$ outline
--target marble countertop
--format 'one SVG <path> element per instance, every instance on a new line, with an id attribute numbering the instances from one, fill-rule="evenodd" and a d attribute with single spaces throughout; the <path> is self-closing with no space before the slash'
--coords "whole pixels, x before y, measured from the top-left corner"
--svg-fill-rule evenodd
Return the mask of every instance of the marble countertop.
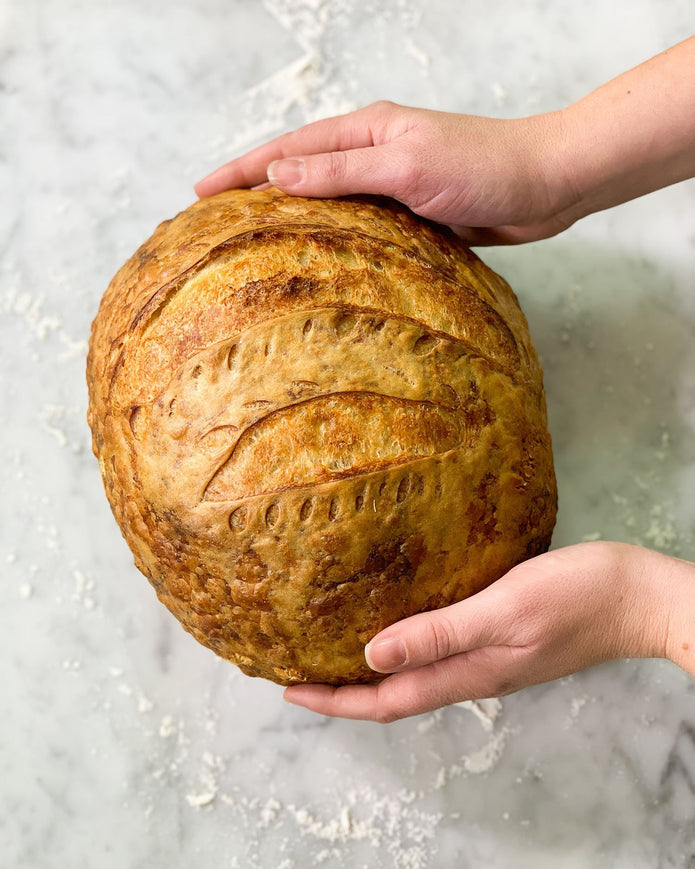
<path id="1" fill-rule="evenodd" d="M 574 3 L 377 0 L 124 0 L 87 4 L 78 0 L 4 0 L 0 5 L 0 250 L 0 397 L 4 411 L 0 473 L 1 654 L 0 863 L 14 869 L 204 866 L 246 869 L 488 867 L 492 869 L 695 866 L 695 683 L 666 661 L 619 661 L 499 700 L 465 705 L 387 726 L 322 718 L 283 703 L 279 687 L 246 677 L 193 641 L 166 612 L 134 567 L 104 497 L 86 423 L 85 352 L 90 322 L 111 275 L 159 222 L 193 201 L 192 183 L 225 159 L 303 121 L 383 98 L 435 108 L 511 117 L 556 108 L 688 35 L 690 3 L 652 0 Z M 600 537 L 639 542 L 692 559 L 695 553 L 695 187 L 692 181 L 588 219 L 554 240 L 483 254 L 518 292 L 544 365 L 561 500 L 554 546 Z"/>

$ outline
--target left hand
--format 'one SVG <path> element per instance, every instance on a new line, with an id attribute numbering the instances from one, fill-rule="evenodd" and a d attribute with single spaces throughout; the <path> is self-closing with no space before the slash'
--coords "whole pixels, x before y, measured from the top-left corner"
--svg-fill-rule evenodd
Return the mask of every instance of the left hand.
<path id="1" fill-rule="evenodd" d="M 209 196 L 233 187 L 264 187 L 266 180 L 290 195 L 310 197 L 332 197 L 350 194 L 382 194 L 398 199 L 419 215 L 448 226 L 471 244 L 505 244 L 536 240 L 557 234 L 574 222 L 578 201 L 560 146 L 565 137 L 563 112 L 552 112 L 520 119 L 498 119 L 420 109 L 380 101 L 348 114 L 316 121 L 279 137 L 222 166 L 194 186 L 199 196 Z"/>
<path id="2" fill-rule="evenodd" d="M 298 685 L 287 688 L 284 699 L 325 715 L 387 722 L 430 711 L 461 700 L 486 698 L 512 693 L 523 687 L 555 679 L 610 659 L 625 657 L 674 657 L 671 646 L 687 648 L 668 633 L 673 613 L 691 606 L 695 581 L 695 565 L 636 546 L 606 542 L 588 542 L 553 551 L 520 564 L 480 593 L 448 607 L 412 616 L 385 629 L 366 646 L 367 664 L 377 672 L 392 674 L 378 684 L 335 687 L 324 685 Z M 680 589 L 687 589 L 686 599 L 679 598 Z M 691 621 L 695 626 L 695 611 L 690 611 Z"/>

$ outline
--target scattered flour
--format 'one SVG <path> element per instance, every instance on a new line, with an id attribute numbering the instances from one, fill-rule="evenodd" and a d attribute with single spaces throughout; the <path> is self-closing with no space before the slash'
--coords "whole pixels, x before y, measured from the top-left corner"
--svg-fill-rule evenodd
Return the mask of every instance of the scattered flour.
<path id="1" fill-rule="evenodd" d="M 262 0 L 266 9 L 298 42 L 303 52 L 299 58 L 245 91 L 235 112 L 238 121 L 235 126 L 238 132 L 230 138 L 214 144 L 215 150 L 237 151 L 278 134 L 290 125 L 290 114 L 298 111 L 300 123 L 304 123 L 323 117 L 344 113 L 355 109 L 357 105 L 339 82 L 336 58 L 322 47 L 327 29 L 336 17 L 342 17 L 351 7 L 350 3 L 325 0 Z"/>
<path id="2" fill-rule="evenodd" d="M 153 780 L 183 781 L 183 799 L 193 810 L 209 809 L 218 806 L 237 813 L 245 825 L 263 831 L 284 829 L 295 838 L 297 833 L 317 846 L 312 865 L 341 860 L 351 866 L 350 844 L 363 843 L 381 852 L 372 864 L 386 866 L 385 856 L 393 869 L 428 869 L 435 837 L 444 815 L 423 810 L 423 802 L 459 777 L 485 775 L 497 766 L 516 727 L 497 725 L 503 702 L 495 699 L 462 702 L 454 706 L 475 716 L 487 737 L 483 745 L 438 770 L 427 792 L 384 792 L 367 785 L 344 792 L 335 790 L 320 801 L 301 805 L 283 802 L 275 796 L 251 797 L 224 789 L 226 762 L 210 752 L 203 753 L 192 780 L 183 779 L 180 768 L 187 755 L 182 721 L 163 714 L 153 732 L 166 747 L 176 746 L 174 758 L 152 774 Z M 302 56 L 243 93 L 235 136 L 212 144 L 218 153 L 238 150 L 284 130 L 295 112 L 303 122 L 356 109 L 356 93 L 336 75 L 335 61 L 322 45 L 333 18 L 346 14 L 355 5 L 347 0 L 262 0 L 269 13 L 298 40 Z M 74 358 L 85 354 L 87 343 L 74 341 L 68 337 L 59 318 L 43 312 L 44 298 L 10 291 L 4 298 L 4 310 L 23 319 L 32 337 L 43 342 L 55 335 L 66 347 L 65 358 Z M 658 548 L 672 546 L 676 536 L 673 522 L 660 505 L 653 506 L 643 538 Z M 45 405 L 40 424 L 64 447 L 71 445 L 63 424 L 70 409 L 57 405 Z M 402 48 L 424 72 L 429 68 L 432 59 L 408 34 Z M 121 682 L 117 691 L 132 698 L 139 713 L 149 715 L 155 706 L 148 698 Z M 78 570 L 74 571 L 75 598 L 86 604 L 91 582 Z M 423 734 L 442 721 L 445 711 L 438 710 L 416 723 L 417 732 Z M 589 698 L 577 696 L 571 700 L 570 717 L 575 720 Z M 494 99 L 501 104 L 508 98 L 504 86 L 494 81 L 491 86 Z M 663 462 L 670 444 L 665 432 L 656 458 Z M 615 494 L 612 500 L 627 511 L 631 508 L 629 498 Z M 296 869 L 295 861 L 285 857 L 273 869 Z M 116 680 L 123 676 L 123 669 L 112 666 L 108 673 Z M 27 584 L 19 589 L 23 597 L 30 597 L 34 589 Z M 568 343 L 572 327 L 570 323 L 561 339 Z M 65 662 L 66 669 L 77 669 L 80 662 Z M 600 539 L 599 532 L 585 535 L 585 539 Z M 241 866 L 235 857 L 229 867 Z M 581 291 L 575 287 L 573 298 Z"/>
<path id="3" fill-rule="evenodd" d="M 276 820 L 282 808 L 282 804 L 274 798 L 271 797 L 266 803 L 260 815 L 262 825 L 266 827 Z"/>
<path id="4" fill-rule="evenodd" d="M 201 808 L 210 804 L 216 799 L 216 791 L 211 791 L 213 790 L 200 793 L 190 793 L 186 795 L 186 800 L 191 807 Z"/>
<path id="5" fill-rule="evenodd" d="M 323 849 L 316 854 L 314 861 L 317 865 L 320 865 L 331 859 L 337 859 L 341 858 L 341 851 L 336 848 L 331 848 L 329 849 Z"/>
<path id="6" fill-rule="evenodd" d="M 73 595 L 73 600 L 83 605 L 86 610 L 93 610 L 96 606 L 96 602 L 92 594 L 94 590 L 95 585 L 93 580 L 87 578 L 81 570 L 76 569 L 72 571 L 75 584 Z"/>
<path id="7" fill-rule="evenodd" d="M 491 85 L 491 90 L 496 103 L 499 106 L 503 105 L 506 101 L 507 97 L 507 91 L 500 82 L 493 82 Z M 567 333 L 563 333 L 562 340 L 565 341 L 569 340 L 569 336 Z"/>
<path id="8" fill-rule="evenodd" d="M 263 0 L 264 7 L 296 40 L 302 51 L 300 57 L 245 91 L 234 110 L 236 134 L 211 143 L 210 160 L 222 159 L 231 152 L 236 152 L 266 140 L 293 126 L 352 111 L 360 105 L 358 84 L 344 71 L 352 56 L 343 48 L 336 52 L 330 35 L 357 13 L 353 0 Z M 395 15 L 402 31 L 404 52 L 416 62 L 423 74 L 427 74 L 432 59 L 414 39 L 422 13 L 408 0 L 400 0 L 394 7 L 375 3 L 369 7 L 369 14 L 385 21 Z"/>
<path id="9" fill-rule="evenodd" d="M 68 670 L 77 671 L 81 669 L 81 661 L 74 659 L 66 659 L 62 661 L 62 666 L 64 670 Z"/>
<path id="10" fill-rule="evenodd" d="M 42 409 L 39 415 L 39 420 L 42 428 L 55 438 L 62 447 L 67 447 L 69 443 L 68 438 L 63 428 L 56 424 L 65 417 L 68 411 L 66 407 L 61 405 L 45 404 Z"/>
<path id="11" fill-rule="evenodd" d="M 417 725 L 417 729 L 419 733 L 425 733 L 434 727 L 441 719 L 443 715 L 443 710 L 439 709 L 421 718 Z"/>
<path id="12" fill-rule="evenodd" d="M 48 403 L 43 405 L 38 417 L 40 426 L 53 437 L 55 438 L 61 447 L 68 448 L 75 454 L 81 454 L 84 450 L 85 429 L 77 422 L 78 412 L 77 408 Z M 71 438 L 66 430 L 66 421 L 69 429 L 71 427 L 80 434 L 76 434 Z"/>
<path id="13" fill-rule="evenodd" d="M 438 830 L 443 822 L 461 816 L 454 812 L 435 811 L 430 804 L 441 803 L 441 792 L 453 779 L 486 774 L 499 762 L 514 728 L 497 724 L 503 705 L 497 698 L 460 703 L 452 710 L 439 710 L 430 717 L 435 723 L 462 711 L 473 715 L 486 735 L 482 746 L 459 756 L 455 763 L 443 767 L 424 790 L 398 789 L 350 781 L 300 803 L 282 799 L 268 779 L 269 793 L 261 795 L 246 794 L 232 780 L 236 759 L 205 751 L 198 757 L 193 757 L 184 719 L 169 713 L 153 717 L 154 704 L 134 685 L 124 680 L 124 668 L 112 665 L 107 672 L 115 682 L 114 689 L 133 703 L 133 709 L 143 716 L 142 725 L 154 740 L 152 756 L 160 759 L 149 772 L 151 794 L 147 792 L 151 814 L 156 801 L 156 788 L 179 788 L 180 798 L 192 811 L 227 811 L 249 833 L 248 846 L 260 850 L 262 841 L 285 836 L 279 845 L 278 866 L 294 866 L 298 856 L 288 857 L 287 847 L 299 837 L 307 843 L 300 852 L 310 862 L 295 865 L 367 865 L 354 860 L 366 847 L 371 855 L 369 865 L 379 865 L 387 869 L 432 869 L 436 864 Z M 73 573 L 77 597 L 87 592 L 90 582 L 85 574 L 76 569 Z M 198 721 L 202 732 L 214 734 L 217 725 L 212 710 Z M 252 851 L 244 869 L 256 869 L 261 865 Z M 65 662 L 66 669 L 76 669 L 79 663 Z M 422 720 L 412 731 L 421 733 Z M 111 708 L 108 700 L 103 708 Z"/>
<path id="14" fill-rule="evenodd" d="M 677 538 L 677 534 L 672 517 L 665 515 L 663 506 L 659 504 L 655 504 L 650 510 L 649 519 L 649 525 L 643 535 L 644 540 L 650 545 L 659 550 L 664 550 L 668 551 L 673 545 Z"/>
<path id="15" fill-rule="evenodd" d="M 469 774 L 480 775 L 488 772 L 494 768 L 501 758 L 508 740 L 511 735 L 519 730 L 507 725 L 491 735 L 487 743 L 477 750 L 468 754 L 462 755 L 457 762 L 448 767 L 442 767 L 435 778 L 434 791 L 443 788 L 451 779 Z"/>
<path id="16" fill-rule="evenodd" d="M 154 704 L 151 700 L 141 693 L 138 695 L 137 708 L 139 713 L 144 714 L 149 712 L 153 710 Z"/>
<path id="17" fill-rule="evenodd" d="M 244 798 L 235 799 L 225 794 L 220 795 L 222 802 L 249 817 L 261 828 L 291 824 L 302 836 L 327 845 L 316 854 L 315 862 L 320 864 L 330 859 L 345 857 L 341 847 L 349 843 L 363 842 L 389 856 L 393 869 L 425 869 L 429 863 L 427 843 L 434 839 L 436 829 L 442 818 L 441 814 L 424 812 L 413 805 L 413 795 L 408 792 L 392 795 L 383 795 L 368 785 L 345 793 L 332 810 L 323 807 L 320 811 L 307 806 L 283 805 L 276 799 L 272 798 L 262 805 Z"/>
<path id="18" fill-rule="evenodd" d="M 455 707 L 465 709 L 473 713 L 480 722 L 484 730 L 488 732 L 492 731 L 496 720 L 502 711 L 502 701 L 498 698 L 463 701 L 453 704 Z"/>
<path id="19" fill-rule="evenodd" d="M 216 800 L 219 792 L 219 774 L 224 768 L 224 764 L 221 758 L 209 752 L 205 752 L 202 757 L 203 765 L 199 775 L 199 790 L 186 794 L 186 800 L 190 806 L 197 808 L 208 806 Z"/>
<path id="20" fill-rule="evenodd" d="M 5 294 L 3 301 L 3 308 L 4 312 L 21 318 L 24 322 L 27 332 L 37 340 L 44 341 L 53 333 L 58 332 L 62 327 L 62 321 L 54 315 L 47 315 L 43 313 L 44 297 L 33 295 L 27 292 L 20 292 L 15 288 L 10 288 Z"/>
<path id="21" fill-rule="evenodd" d="M 57 315 L 44 313 L 43 309 L 45 301 L 43 296 L 19 291 L 16 287 L 12 287 L 5 292 L 0 308 L 4 313 L 18 317 L 22 319 L 25 327 L 25 332 L 37 341 L 46 342 L 53 334 L 64 345 L 65 351 L 60 358 L 66 360 L 85 357 L 87 352 L 87 342 L 83 340 L 74 340 L 65 330 L 63 322 Z"/>
<path id="22" fill-rule="evenodd" d="M 497 698 L 461 701 L 451 705 L 451 709 L 463 709 L 472 713 L 477 718 L 484 730 L 490 732 L 493 728 L 495 722 L 502 710 L 502 701 Z M 421 718 L 417 725 L 418 733 L 425 733 L 442 720 L 444 709 L 439 709 Z"/>
<path id="23" fill-rule="evenodd" d="M 196 786 L 186 788 L 185 801 L 195 810 L 211 809 L 215 804 L 234 812 L 243 826 L 257 831 L 258 837 L 270 833 L 287 833 L 290 841 L 295 841 L 297 833 L 315 847 L 311 865 L 321 865 L 329 861 L 353 859 L 355 846 L 362 844 L 370 848 L 379 865 L 393 869 L 429 869 L 436 847 L 437 830 L 444 819 L 457 817 L 456 813 L 447 815 L 426 809 L 426 802 L 455 778 L 485 774 L 494 768 L 502 756 L 508 740 L 517 729 L 507 726 L 495 730 L 495 723 L 503 709 L 501 701 L 494 699 L 464 703 L 457 706 L 474 714 L 487 736 L 485 743 L 475 750 L 461 755 L 454 764 L 442 768 L 429 788 L 424 791 L 382 791 L 371 785 L 356 785 L 327 792 L 319 803 L 296 804 L 271 795 L 264 798 L 244 795 L 239 787 L 225 788 L 223 782 L 227 777 L 227 762 L 211 754 L 204 754 L 198 770 Z M 161 737 L 168 738 L 177 731 L 172 716 L 164 716 L 159 733 Z M 437 721 L 444 713 L 440 710 L 432 715 Z"/>
<path id="24" fill-rule="evenodd" d="M 177 733 L 179 728 L 172 715 L 165 715 L 161 721 L 159 729 L 159 736 L 165 739 L 170 737 Z"/>
<path id="25" fill-rule="evenodd" d="M 570 713 L 571 719 L 576 719 L 581 709 L 585 706 L 589 699 L 587 695 L 582 696 L 574 697 L 571 702 Z"/>
<path id="26" fill-rule="evenodd" d="M 460 770 L 457 764 L 450 768 L 450 774 L 460 774 L 464 772 L 478 774 L 487 772 L 496 766 L 501 757 L 508 738 L 513 733 L 517 731 L 507 725 L 491 736 L 490 740 L 479 750 L 461 757 L 460 762 Z"/>
<path id="27" fill-rule="evenodd" d="M 410 36 L 405 39 L 404 46 L 406 53 L 419 65 L 422 70 L 428 70 L 431 60 L 429 55 L 419 46 L 414 41 Z"/>

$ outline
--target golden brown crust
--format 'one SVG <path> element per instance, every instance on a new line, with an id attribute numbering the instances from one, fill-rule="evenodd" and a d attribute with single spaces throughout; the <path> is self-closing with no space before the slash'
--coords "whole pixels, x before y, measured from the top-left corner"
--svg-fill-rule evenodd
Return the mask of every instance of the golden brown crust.
<path id="1" fill-rule="evenodd" d="M 340 684 L 374 679 L 364 660 L 363 645 L 384 626 L 408 615 L 462 599 L 489 584 L 521 560 L 548 548 L 555 518 L 556 492 L 540 369 L 525 320 L 509 287 L 454 237 L 389 201 L 358 197 L 335 200 L 301 200 L 272 191 L 231 191 L 199 202 L 161 226 L 113 278 L 93 325 L 87 369 L 93 442 L 112 509 L 137 563 L 166 605 L 198 640 L 249 673 L 287 684 L 304 680 Z"/>

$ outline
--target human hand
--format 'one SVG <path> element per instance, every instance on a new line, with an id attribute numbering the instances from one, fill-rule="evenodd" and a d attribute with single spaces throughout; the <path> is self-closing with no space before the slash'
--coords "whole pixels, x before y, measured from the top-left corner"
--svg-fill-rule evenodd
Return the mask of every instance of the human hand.
<path id="1" fill-rule="evenodd" d="M 695 655 L 683 638 L 695 635 L 695 565 L 636 546 L 592 541 L 553 551 L 520 564 L 483 591 L 449 607 L 413 616 L 386 628 L 368 644 L 365 655 L 372 670 L 392 674 L 378 684 L 353 686 L 297 685 L 286 689 L 285 700 L 325 715 L 389 722 L 459 701 L 505 695 L 534 684 L 549 681 L 611 659 L 623 657 L 669 657 L 695 674 Z"/>
<path id="2" fill-rule="evenodd" d="M 359 193 L 384 194 L 400 200 L 421 216 L 448 225 L 472 245 L 528 242 L 555 235 L 582 217 L 616 205 L 695 175 L 695 78 L 690 74 L 695 60 L 695 36 L 601 86 L 576 103 L 561 110 L 525 118 L 506 120 L 432 111 L 379 102 L 342 116 L 321 120 L 284 135 L 224 165 L 195 186 L 201 198 L 234 187 L 255 187 L 268 182 L 295 196 L 328 197 Z"/>
<path id="3" fill-rule="evenodd" d="M 234 187 L 255 187 L 267 181 L 286 192 L 299 196 L 328 197 L 359 193 L 382 194 L 400 200 L 420 216 L 448 225 L 471 244 L 510 243 L 534 240 L 556 234 L 573 221 L 566 216 L 574 198 L 558 164 L 556 142 L 561 133 L 561 114 L 555 113 L 514 120 L 504 120 L 410 108 L 381 101 L 349 114 L 318 121 L 282 136 L 219 168 L 194 187 L 201 198 Z"/>

